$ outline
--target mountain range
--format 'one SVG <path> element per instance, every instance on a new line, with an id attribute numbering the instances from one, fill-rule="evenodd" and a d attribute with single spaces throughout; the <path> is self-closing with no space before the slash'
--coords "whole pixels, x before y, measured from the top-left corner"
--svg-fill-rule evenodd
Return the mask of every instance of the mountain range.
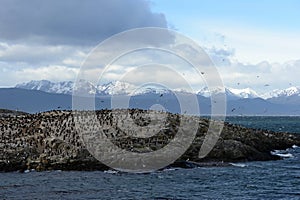
<path id="1" fill-rule="evenodd" d="M 138 89 L 133 85 L 129 83 L 117 81 L 95 86 L 89 82 L 82 80 L 79 81 L 76 88 L 73 82 L 69 81 L 61 82 L 52 82 L 45 79 L 40 81 L 32 81 L 25 83 L 19 84 L 12 88 L 0 88 L 0 108 L 25 111 L 32 113 L 56 109 L 72 109 L 72 95 L 74 86 L 74 91 L 83 90 L 85 94 L 90 94 L 88 98 L 95 95 L 95 108 L 98 109 L 112 108 L 112 98 L 115 96 L 130 96 L 129 108 L 153 109 L 153 105 L 162 105 L 168 112 L 178 113 L 182 112 L 180 105 L 174 91 L 154 85 L 145 85 Z M 241 89 L 225 88 L 225 93 L 227 98 L 227 115 L 300 115 L 300 87 L 291 87 L 284 90 L 276 90 L 259 96 L 255 91 L 249 88 Z M 210 98 L 211 94 L 218 94 L 224 92 L 223 88 L 215 88 L 211 90 L 205 87 L 195 93 L 199 104 L 201 114 L 209 115 L 213 103 Z M 189 97 L 191 93 L 181 90 L 177 90 L 176 92 Z"/>
<path id="2" fill-rule="evenodd" d="M 87 81 L 83 80 L 78 81 L 77 85 L 71 81 L 57 82 L 53 82 L 46 80 L 39 81 L 32 81 L 25 83 L 15 85 L 15 88 L 31 90 L 37 90 L 46 92 L 51 93 L 72 95 L 73 90 L 77 90 L 84 91 L 81 93 L 100 96 L 107 95 L 128 95 L 132 96 L 141 94 L 150 93 L 169 93 L 173 91 L 159 87 L 152 85 L 148 87 L 143 87 L 138 89 L 135 85 L 129 83 L 117 81 L 110 82 L 103 84 L 99 85 L 95 85 Z"/>
<path id="3" fill-rule="evenodd" d="M 89 82 L 83 80 L 79 80 L 78 84 L 80 88 L 86 90 L 88 94 L 105 95 L 128 95 L 132 96 L 137 95 L 148 93 L 159 93 L 159 94 L 172 92 L 171 90 L 159 87 L 155 87 L 152 85 L 148 87 L 143 87 L 136 90 L 136 87 L 132 84 L 124 82 L 118 81 L 109 82 L 101 85 L 96 85 L 96 86 Z M 296 86 L 281 90 L 274 90 L 260 95 L 255 91 L 251 88 L 237 89 L 225 87 L 225 92 L 227 100 L 246 99 L 244 98 L 255 99 L 253 98 L 271 99 L 275 100 L 277 98 L 283 99 L 286 98 L 290 99 L 291 98 L 300 96 L 300 87 L 294 87 Z M 50 93 L 61 94 L 65 94 L 72 95 L 74 85 L 74 82 L 70 81 L 57 82 L 53 82 L 46 80 L 41 80 L 39 81 L 32 81 L 24 83 L 18 84 L 14 87 L 17 88 L 31 90 L 37 90 L 46 92 Z M 204 87 L 197 92 L 197 94 L 205 97 L 209 97 L 213 94 L 217 94 L 223 92 L 222 88 L 214 88 L 210 91 L 208 87 Z M 183 92 L 185 91 L 179 90 L 174 90 L 177 92 Z"/>

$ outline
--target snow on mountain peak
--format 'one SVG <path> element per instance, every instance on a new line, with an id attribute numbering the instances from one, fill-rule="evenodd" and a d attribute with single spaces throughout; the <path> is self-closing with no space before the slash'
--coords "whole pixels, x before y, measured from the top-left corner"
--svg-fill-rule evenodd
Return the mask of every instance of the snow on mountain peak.
<path id="1" fill-rule="evenodd" d="M 255 91 L 250 88 L 240 89 L 228 88 L 234 95 L 239 97 L 242 98 L 256 98 L 260 96 L 255 92 Z"/>
<path id="2" fill-rule="evenodd" d="M 225 93 L 228 99 L 237 98 L 255 98 L 259 97 L 257 93 L 253 90 L 249 88 L 242 89 L 226 88 L 219 87 L 213 88 L 210 91 L 208 87 L 203 87 L 198 93 L 199 95 L 207 97 L 210 97 L 211 95 L 212 94 L 217 95 L 215 94 Z"/>
<path id="3" fill-rule="evenodd" d="M 225 92 L 226 93 L 230 91 L 226 90 L 226 88 L 219 87 L 209 88 L 206 86 L 204 87 L 203 88 L 199 90 L 197 94 L 205 97 L 209 97 L 213 94 L 220 94 Z"/>
<path id="4" fill-rule="evenodd" d="M 162 94 L 171 93 L 171 90 L 168 89 L 157 85 L 151 84 L 149 85 L 143 85 L 137 88 L 136 89 L 136 90 L 131 93 L 132 96 L 137 95 L 145 94 L 149 93 L 156 94 Z"/>
<path id="5" fill-rule="evenodd" d="M 107 83 L 103 84 L 95 85 L 85 80 L 79 80 L 75 86 L 73 81 L 57 82 L 56 83 L 46 80 L 41 80 L 39 81 L 30 81 L 25 83 L 18 84 L 14 87 L 19 88 L 33 90 L 40 90 L 46 92 L 52 93 L 69 94 L 71 95 L 73 91 L 73 87 L 76 86 L 75 91 L 84 92 L 83 94 L 98 95 L 129 95 L 131 96 L 144 94 L 149 93 L 160 94 L 164 94 L 174 92 L 183 92 L 180 90 L 171 90 L 155 84 L 149 84 L 138 86 L 130 83 L 118 81 L 114 81 Z M 282 97 L 287 97 L 296 95 L 300 96 L 300 87 L 294 87 L 296 86 L 281 90 L 274 90 L 261 95 L 258 95 L 255 91 L 250 88 L 239 89 L 220 87 L 211 88 L 210 91 L 208 87 L 204 87 L 196 93 L 205 97 L 210 97 L 212 94 L 217 95 L 223 93 L 225 93 L 228 100 L 250 98 L 257 98 L 259 97 L 264 99 Z"/>
<path id="6" fill-rule="evenodd" d="M 25 83 L 18 84 L 14 87 L 19 88 L 33 90 L 39 90 L 51 93 L 59 93 L 68 94 L 72 93 L 73 87 L 73 82 L 69 81 L 61 82 L 54 83 L 47 80 L 42 80 L 38 81 L 35 80 Z"/>
<path id="7" fill-rule="evenodd" d="M 281 90 L 277 89 L 270 92 L 264 94 L 263 97 L 264 98 L 266 99 L 271 98 L 283 97 L 287 97 L 291 96 L 296 95 L 300 96 L 300 87 L 294 86 L 292 87 L 290 87 L 286 89 Z"/>
<path id="8" fill-rule="evenodd" d="M 95 85 L 92 83 L 85 80 L 78 80 L 75 85 L 73 81 L 63 82 L 58 82 L 56 83 L 44 80 L 38 81 L 31 81 L 26 83 L 18 84 L 14 87 L 19 88 L 33 90 L 39 90 L 51 93 L 70 94 L 70 96 L 73 92 L 73 88 L 77 94 L 100 95 L 132 95 L 130 96 L 148 93 L 155 93 L 159 94 L 164 93 L 169 93 L 170 90 L 154 85 L 143 85 L 139 87 L 129 83 L 125 82 L 118 81 L 114 81 L 103 84 Z"/>
<path id="9" fill-rule="evenodd" d="M 129 83 L 118 81 L 113 81 L 105 84 L 99 85 L 98 84 L 97 89 L 99 94 L 114 95 L 127 95 L 134 91 L 136 87 L 133 85 Z"/>

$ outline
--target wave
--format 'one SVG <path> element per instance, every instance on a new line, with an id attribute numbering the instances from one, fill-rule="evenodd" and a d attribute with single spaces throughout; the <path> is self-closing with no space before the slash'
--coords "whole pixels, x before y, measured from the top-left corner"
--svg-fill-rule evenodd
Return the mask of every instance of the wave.
<path id="1" fill-rule="evenodd" d="M 286 158 L 290 158 L 294 157 L 293 154 L 289 153 L 283 153 L 282 151 L 276 150 L 275 151 L 271 151 L 271 154 L 274 155 L 281 156 L 279 157 Z"/>
<path id="2" fill-rule="evenodd" d="M 242 163 L 228 163 L 231 165 L 237 167 L 243 167 L 241 168 L 246 167 L 247 167 L 247 165 Z"/>
<path id="3" fill-rule="evenodd" d="M 173 171 L 182 169 L 183 168 L 175 167 L 173 168 L 166 168 L 161 171 L 167 172 L 165 171 Z"/>
<path id="4" fill-rule="evenodd" d="M 113 174 L 118 174 L 120 172 L 113 170 L 106 170 L 108 171 L 104 171 L 104 173 Z"/>
<path id="5" fill-rule="evenodd" d="M 298 148 L 300 147 L 296 145 L 293 145 L 292 147 L 293 149 Z"/>
<path id="6" fill-rule="evenodd" d="M 28 169 L 23 172 L 25 173 L 35 172 L 35 169 Z"/>
<path id="7" fill-rule="evenodd" d="M 275 154 L 277 155 L 284 158 L 290 158 L 295 157 L 290 153 L 284 153 L 286 154 L 282 153 L 277 153 L 279 154 Z"/>

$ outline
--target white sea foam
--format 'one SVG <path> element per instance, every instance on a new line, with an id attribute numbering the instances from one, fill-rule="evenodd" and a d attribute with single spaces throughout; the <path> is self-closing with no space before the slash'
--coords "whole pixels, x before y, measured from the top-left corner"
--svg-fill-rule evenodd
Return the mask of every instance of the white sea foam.
<path id="1" fill-rule="evenodd" d="M 282 151 L 276 150 L 275 151 L 271 151 L 271 154 L 274 155 L 281 156 L 279 157 L 286 158 L 290 158 L 295 157 L 290 153 L 283 153 Z"/>
<path id="2" fill-rule="evenodd" d="M 33 169 L 28 169 L 24 171 L 24 173 L 35 172 L 37 170 Z"/>
<path id="3" fill-rule="evenodd" d="M 163 169 L 163 171 L 174 171 L 182 168 L 165 168 L 167 169 Z"/>
<path id="4" fill-rule="evenodd" d="M 278 153 L 277 155 L 284 158 L 288 158 L 295 157 L 290 153 Z"/>
<path id="5" fill-rule="evenodd" d="M 117 174 L 118 172 L 119 171 L 111 170 L 106 170 L 108 171 L 104 171 L 104 173 L 113 174 Z"/>
<path id="6" fill-rule="evenodd" d="M 295 148 L 293 149 L 298 148 L 300 147 L 296 145 L 293 145 L 292 148 Z"/>
<path id="7" fill-rule="evenodd" d="M 247 167 L 247 165 L 242 163 L 228 163 L 231 165 L 237 167 L 243 167 L 241 168 L 246 167 Z"/>

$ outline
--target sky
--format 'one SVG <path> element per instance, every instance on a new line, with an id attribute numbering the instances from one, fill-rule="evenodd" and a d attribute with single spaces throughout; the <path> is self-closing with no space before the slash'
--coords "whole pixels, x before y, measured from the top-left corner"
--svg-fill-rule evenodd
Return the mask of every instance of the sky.
<path id="1" fill-rule="evenodd" d="M 215 64 L 225 86 L 235 88 L 251 88 L 261 93 L 277 89 L 283 89 L 293 86 L 300 86 L 300 27 L 300 2 L 296 0 L 279 0 L 275 1 L 267 0 L 235 1 L 231 0 L 225 1 L 209 0 L 205 1 L 193 0 L 186 1 L 180 0 L 117 0 L 90 1 L 72 0 L 47 0 L 43 1 L 35 0 L 0 0 L 0 63 L 0 87 L 10 87 L 22 82 L 45 79 L 53 81 L 62 81 L 75 80 L 82 64 L 93 49 L 100 43 L 114 35 L 133 28 L 154 27 L 168 28 L 177 31 L 195 41 L 203 48 Z M 117 63 L 108 75 L 113 79 L 119 79 L 124 70 L 121 64 Z M 167 80 L 174 81 L 167 73 L 161 77 Z M 139 55 L 126 61 L 138 60 Z M 191 73 L 189 79 L 198 79 Z M 134 64 L 142 65 L 142 59 Z M 139 78 L 146 76 L 148 72 L 143 74 Z M 154 53 L 150 53 L 153 57 Z"/>

